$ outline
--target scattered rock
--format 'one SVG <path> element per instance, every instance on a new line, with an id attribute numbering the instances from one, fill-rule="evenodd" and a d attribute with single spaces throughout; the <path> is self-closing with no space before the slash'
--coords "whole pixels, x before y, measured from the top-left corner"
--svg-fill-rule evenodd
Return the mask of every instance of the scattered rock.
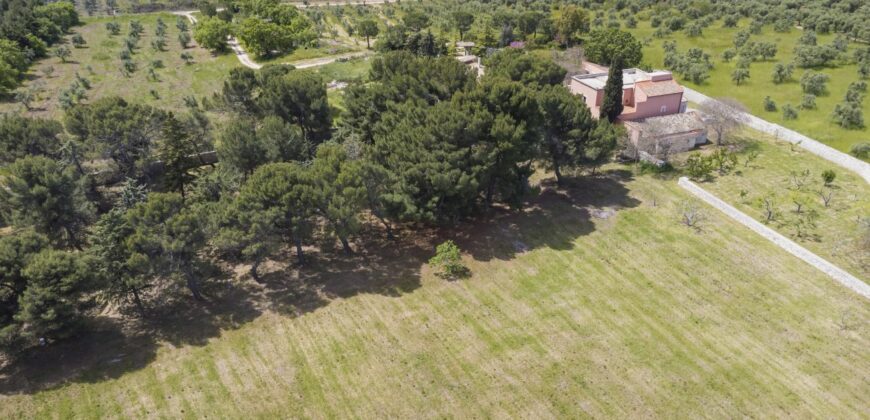
<path id="1" fill-rule="evenodd" d="M 608 208 L 602 209 L 594 209 L 590 211 L 591 216 L 598 219 L 608 219 L 616 214 L 615 210 Z"/>

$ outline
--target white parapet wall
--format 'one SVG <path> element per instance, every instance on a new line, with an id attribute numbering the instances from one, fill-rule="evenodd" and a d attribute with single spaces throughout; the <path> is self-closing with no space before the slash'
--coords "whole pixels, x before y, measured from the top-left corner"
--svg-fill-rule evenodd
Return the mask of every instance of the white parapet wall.
<path id="1" fill-rule="evenodd" d="M 698 198 L 785 250 L 823 272 L 841 284 L 870 300 L 870 285 L 806 249 L 746 214 L 738 210 L 702 188 L 685 177 L 680 177 L 678 184 Z"/>

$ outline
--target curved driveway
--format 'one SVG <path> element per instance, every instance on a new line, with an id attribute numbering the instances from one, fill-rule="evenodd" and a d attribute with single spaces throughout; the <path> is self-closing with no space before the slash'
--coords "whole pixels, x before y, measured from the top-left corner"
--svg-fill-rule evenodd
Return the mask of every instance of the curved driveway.
<path id="1" fill-rule="evenodd" d="M 280 64 L 288 64 L 300 69 L 316 67 L 332 63 L 340 59 L 345 59 L 368 56 L 371 52 L 367 51 L 356 52 L 341 54 L 318 58 L 293 62 L 286 62 Z M 228 44 L 237 57 L 241 64 L 252 69 L 260 69 L 262 65 L 254 61 L 234 37 L 229 37 Z M 172 14 L 186 17 L 192 24 L 196 24 L 197 20 L 194 14 L 198 11 L 177 11 Z M 389 1 L 383 0 L 374 0 L 366 2 L 351 2 L 347 4 L 382 4 Z M 301 3 L 293 3 L 300 7 L 306 7 Z"/>

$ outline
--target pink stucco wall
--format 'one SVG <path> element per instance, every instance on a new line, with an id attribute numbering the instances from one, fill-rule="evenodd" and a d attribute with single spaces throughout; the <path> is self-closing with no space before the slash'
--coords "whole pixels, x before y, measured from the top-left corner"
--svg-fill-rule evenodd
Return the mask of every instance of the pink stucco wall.
<path id="1" fill-rule="evenodd" d="M 594 118 L 599 118 L 599 111 L 602 99 L 601 91 L 598 91 L 584 84 L 572 79 L 569 88 L 572 94 L 579 94 L 583 96 L 586 104 Z"/>
<path id="2" fill-rule="evenodd" d="M 632 120 L 678 113 L 680 109 L 680 105 L 682 97 L 682 93 L 678 93 L 652 97 L 647 97 L 642 91 L 642 89 L 636 89 L 635 95 L 636 105 L 634 112 L 628 113 L 623 113 L 619 118 L 623 120 Z M 662 112 L 663 106 L 667 108 Z"/>

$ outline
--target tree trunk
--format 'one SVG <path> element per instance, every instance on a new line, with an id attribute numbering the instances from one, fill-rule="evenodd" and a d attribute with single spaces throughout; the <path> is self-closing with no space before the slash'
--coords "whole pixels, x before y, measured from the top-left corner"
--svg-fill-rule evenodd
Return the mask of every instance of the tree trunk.
<path id="1" fill-rule="evenodd" d="M 485 200 L 486 204 L 487 207 L 491 207 L 493 202 L 493 198 L 495 186 L 495 179 L 493 178 L 489 183 L 486 190 Z"/>
<path id="2" fill-rule="evenodd" d="M 395 239 L 393 233 L 391 224 L 387 221 L 385 217 L 384 218 L 379 210 L 374 210 L 378 207 L 374 206 L 370 206 L 372 207 L 372 213 L 384 226 L 386 230 L 388 240 L 392 240 Z"/>
<path id="3" fill-rule="evenodd" d="M 297 261 L 299 265 L 303 265 L 304 263 L 304 257 L 301 238 L 298 237 L 298 235 L 294 235 L 294 241 L 296 249 Z"/>
<path id="4" fill-rule="evenodd" d="M 195 300 L 200 301 L 204 300 L 201 294 L 200 289 L 199 283 L 195 276 L 191 273 L 189 269 L 184 269 L 184 274 L 186 278 L 187 287 L 191 292 Z"/>
<path id="5" fill-rule="evenodd" d="M 561 172 L 561 168 L 557 159 L 554 158 L 553 161 L 554 171 L 557 183 L 559 186 L 563 185 L 563 177 Z"/>
<path id="6" fill-rule="evenodd" d="M 71 154 L 71 158 L 76 166 L 77 170 L 80 175 L 85 175 L 85 173 L 80 161 L 78 155 L 77 151 L 75 150 L 75 146 L 71 146 L 72 148 Z"/>
<path id="7" fill-rule="evenodd" d="M 367 49 L 371 49 L 370 44 L 369 36 L 366 36 L 367 48 Z"/>
<path id="8" fill-rule="evenodd" d="M 138 289 L 134 288 L 133 287 L 131 291 L 132 293 L 135 306 L 136 305 L 137 309 L 142 317 L 146 316 L 144 305 L 141 300 Z"/>
<path id="9" fill-rule="evenodd" d="M 252 277 L 257 283 L 262 284 L 262 282 L 258 272 L 258 268 L 261 263 L 260 259 L 256 258 L 253 263 L 250 270 L 250 273 Z"/>
<path id="10" fill-rule="evenodd" d="M 64 228 L 68 236 L 70 244 L 79 251 L 83 251 L 83 249 L 81 245 L 74 234 L 69 226 L 65 226 Z"/>
<path id="11" fill-rule="evenodd" d="M 384 225 L 386 229 L 387 237 L 388 240 L 394 240 L 395 238 L 391 224 L 387 222 L 388 221 L 381 219 L 383 220 L 381 220 Z"/>
<path id="12" fill-rule="evenodd" d="M 346 255 L 351 255 L 353 252 L 349 244 L 348 239 L 344 236 L 339 236 L 340 241 L 342 245 L 343 249 Z"/>

